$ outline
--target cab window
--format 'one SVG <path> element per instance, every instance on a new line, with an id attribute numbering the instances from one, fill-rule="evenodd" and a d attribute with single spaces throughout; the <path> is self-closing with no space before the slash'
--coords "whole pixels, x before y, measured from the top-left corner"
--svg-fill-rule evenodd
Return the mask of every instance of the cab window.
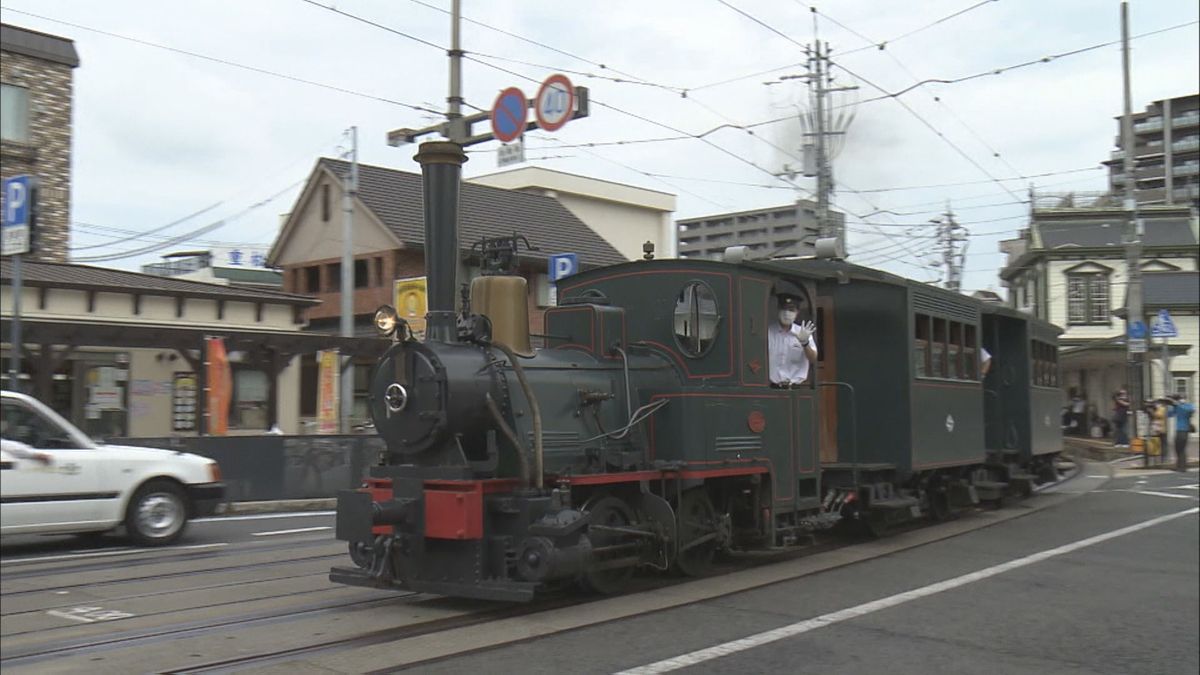
<path id="1" fill-rule="evenodd" d="M 720 320 L 715 293 L 707 284 L 701 281 L 690 281 L 679 292 L 674 313 L 674 331 L 676 342 L 685 355 L 695 358 L 704 355 L 712 346 L 715 341 Z"/>

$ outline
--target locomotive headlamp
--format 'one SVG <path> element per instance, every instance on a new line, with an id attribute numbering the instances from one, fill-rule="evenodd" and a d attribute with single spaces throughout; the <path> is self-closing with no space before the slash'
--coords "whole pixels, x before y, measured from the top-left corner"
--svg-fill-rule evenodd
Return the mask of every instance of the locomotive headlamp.
<path id="1" fill-rule="evenodd" d="M 383 336 L 391 336 L 396 330 L 398 316 L 396 310 L 392 307 L 388 305 L 383 305 L 377 309 L 374 318 L 374 322 L 377 329 Z"/>

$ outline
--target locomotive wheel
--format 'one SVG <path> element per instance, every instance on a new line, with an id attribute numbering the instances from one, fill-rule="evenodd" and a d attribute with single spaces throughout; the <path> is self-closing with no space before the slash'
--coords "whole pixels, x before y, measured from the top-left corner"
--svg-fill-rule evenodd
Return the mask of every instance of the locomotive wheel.
<path id="1" fill-rule="evenodd" d="M 715 509 L 706 491 L 702 487 L 684 492 L 677 512 L 679 549 L 673 563 L 675 570 L 683 575 L 695 577 L 705 575 L 710 571 L 715 553 L 719 545 L 718 537 L 719 525 Z"/>
<path id="2" fill-rule="evenodd" d="M 369 570 L 374 566 L 375 558 L 375 550 L 372 544 L 368 542 L 350 542 L 348 547 L 350 556 L 353 563 L 358 567 L 362 569 Z"/>
<path id="3" fill-rule="evenodd" d="M 585 590 L 602 594 L 614 594 L 623 589 L 635 570 L 636 565 L 626 565 L 606 568 L 605 564 L 624 557 L 628 557 L 632 552 L 594 553 L 579 582 Z M 584 509 L 591 517 L 590 523 L 615 527 L 628 527 L 634 525 L 635 521 L 632 510 L 619 498 L 611 496 L 599 496 L 588 502 Z M 631 539 L 618 533 L 606 532 L 590 532 L 589 537 L 593 550 L 629 543 Z"/>

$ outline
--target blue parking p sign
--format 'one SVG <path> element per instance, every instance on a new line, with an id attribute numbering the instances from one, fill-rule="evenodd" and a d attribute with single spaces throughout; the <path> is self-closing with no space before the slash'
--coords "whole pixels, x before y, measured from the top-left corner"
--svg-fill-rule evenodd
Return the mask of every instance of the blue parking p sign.
<path id="1" fill-rule="evenodd" d="M 570 253 L 550 255 L 549 262 L 550 281 L 554 282 L 578 272 L 578 254 Z"/>
<path id="2" fill-rule="evenodd" d="M 29 253 L 30 248 L 30 231 L 32 227 L 34 178 L 27 174 L 4 179 L 2 187 L 3 197 L 3 217 L 0 223 L 0 254 L 9 255 Z"/>

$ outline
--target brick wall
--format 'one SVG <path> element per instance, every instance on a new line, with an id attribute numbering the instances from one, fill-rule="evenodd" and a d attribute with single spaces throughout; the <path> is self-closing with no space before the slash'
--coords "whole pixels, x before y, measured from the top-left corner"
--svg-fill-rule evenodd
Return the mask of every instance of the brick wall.
<path id="1" fill-rule="evenodd" d="M 28 174 L 38 176 L 40 185 L 38 227 L 31 259 L 55 262 L 67 262 L 70 237 L 70 170 L 72 127 L 72 67 L 5 51 L 0 59 L 0 82 L 26 88 L 29 92 L 30 114 L 30 136 L 28 144 L 0 142 L 0 177 Z"/>

